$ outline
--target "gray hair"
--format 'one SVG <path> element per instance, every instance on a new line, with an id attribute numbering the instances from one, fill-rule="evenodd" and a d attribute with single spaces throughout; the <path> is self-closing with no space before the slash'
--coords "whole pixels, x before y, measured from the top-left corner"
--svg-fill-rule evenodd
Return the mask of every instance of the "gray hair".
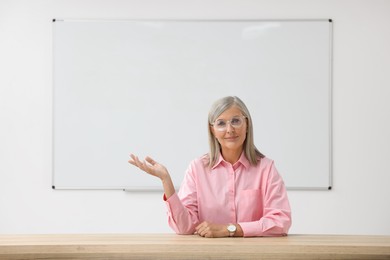
<path id="1" fill-rule="evenodd" d="M 254 144 L 253 130 L 253 126 L 251 117 L 249 111 L 246 106 L 242 100 L 235 96 L 227 96 L 216 101 L 212 106 L 209 112 L 208 117 L 208 131 L 210 152 L 209 155 L 209 167 L 213 167 L 217 161 L 221 152 L 220 144 L 213 134 L 211 128 L 212 125 L 215 121 L 223 112 L 232 107 L 235 106 L 240 109 L 242 113 L 247 119 L 247 133 L 243 149 L 247 158 L 252 165 L 257 165 L 259 158 L 263 158 L 264 156 L 256 147 Z"/>

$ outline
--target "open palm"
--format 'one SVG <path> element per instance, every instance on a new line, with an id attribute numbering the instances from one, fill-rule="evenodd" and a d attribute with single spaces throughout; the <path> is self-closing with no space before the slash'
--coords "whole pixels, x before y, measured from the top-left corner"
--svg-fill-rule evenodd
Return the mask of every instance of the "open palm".
<path id="1" fill-rule="evenodd" d="M 130 154 L 131 159 L 128 162 L 133 165 L 137 167 L 147 173 L 151 175 L 159 178 L 162 180 L 169 174 L 165 166 L 162 165 L 157 162 L 150 157 L 146 157 L 144 161 L 140 161 L 138 157 L 133 154 Z"/>

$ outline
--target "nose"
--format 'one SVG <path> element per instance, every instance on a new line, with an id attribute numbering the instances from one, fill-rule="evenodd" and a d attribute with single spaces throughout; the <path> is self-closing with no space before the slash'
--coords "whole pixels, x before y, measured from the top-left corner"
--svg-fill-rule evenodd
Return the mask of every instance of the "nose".
<path id="1" fill-rule="evenodd" d="M 227 133 L 232 133 L 236 130 L 235 129 L 231 124 L 232 123 L 228 122 L 226 128 Z"/>

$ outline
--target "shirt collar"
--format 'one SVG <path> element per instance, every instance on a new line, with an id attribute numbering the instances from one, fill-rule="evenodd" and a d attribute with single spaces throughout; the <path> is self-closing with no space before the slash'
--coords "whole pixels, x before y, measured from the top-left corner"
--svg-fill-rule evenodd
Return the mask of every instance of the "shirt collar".
<path id="1" fill-rule="evenodd" d="M 239 159 L 233 166 L 235 168 L 237 168 L 239 165 L 240 164 L 244 166 L 245 168 L 249 168 L 250 167 L 250 163 L 246 156 L 245 157 L 245 152 L 243 151 Z M 223 156 L 220 154 L 219 153 L 219 157 L 217 161 L 213 167 L 211 168 L 214 169 L 220 165 L 223 162 L 227 164 L 229 164 L 228 162 L 224 160 Z"/>

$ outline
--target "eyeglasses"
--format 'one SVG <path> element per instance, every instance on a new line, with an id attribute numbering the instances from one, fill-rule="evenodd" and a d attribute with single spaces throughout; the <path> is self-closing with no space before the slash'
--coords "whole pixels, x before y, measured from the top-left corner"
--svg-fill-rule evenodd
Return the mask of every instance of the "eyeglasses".
<path id="1" fill-rule="evenodd" d="M 231 126 L 236 129 L 236 128 L 240 128 L 243 124 L 244 121 L 246 117 L 244 116 L 236 116 L 231 119 L 232 120 L 217 119 L 214 123 L 210 124 L 214 127 L 215 130 L 222 132 L 227 130 L 227 125 L 229 122 Z"/>

